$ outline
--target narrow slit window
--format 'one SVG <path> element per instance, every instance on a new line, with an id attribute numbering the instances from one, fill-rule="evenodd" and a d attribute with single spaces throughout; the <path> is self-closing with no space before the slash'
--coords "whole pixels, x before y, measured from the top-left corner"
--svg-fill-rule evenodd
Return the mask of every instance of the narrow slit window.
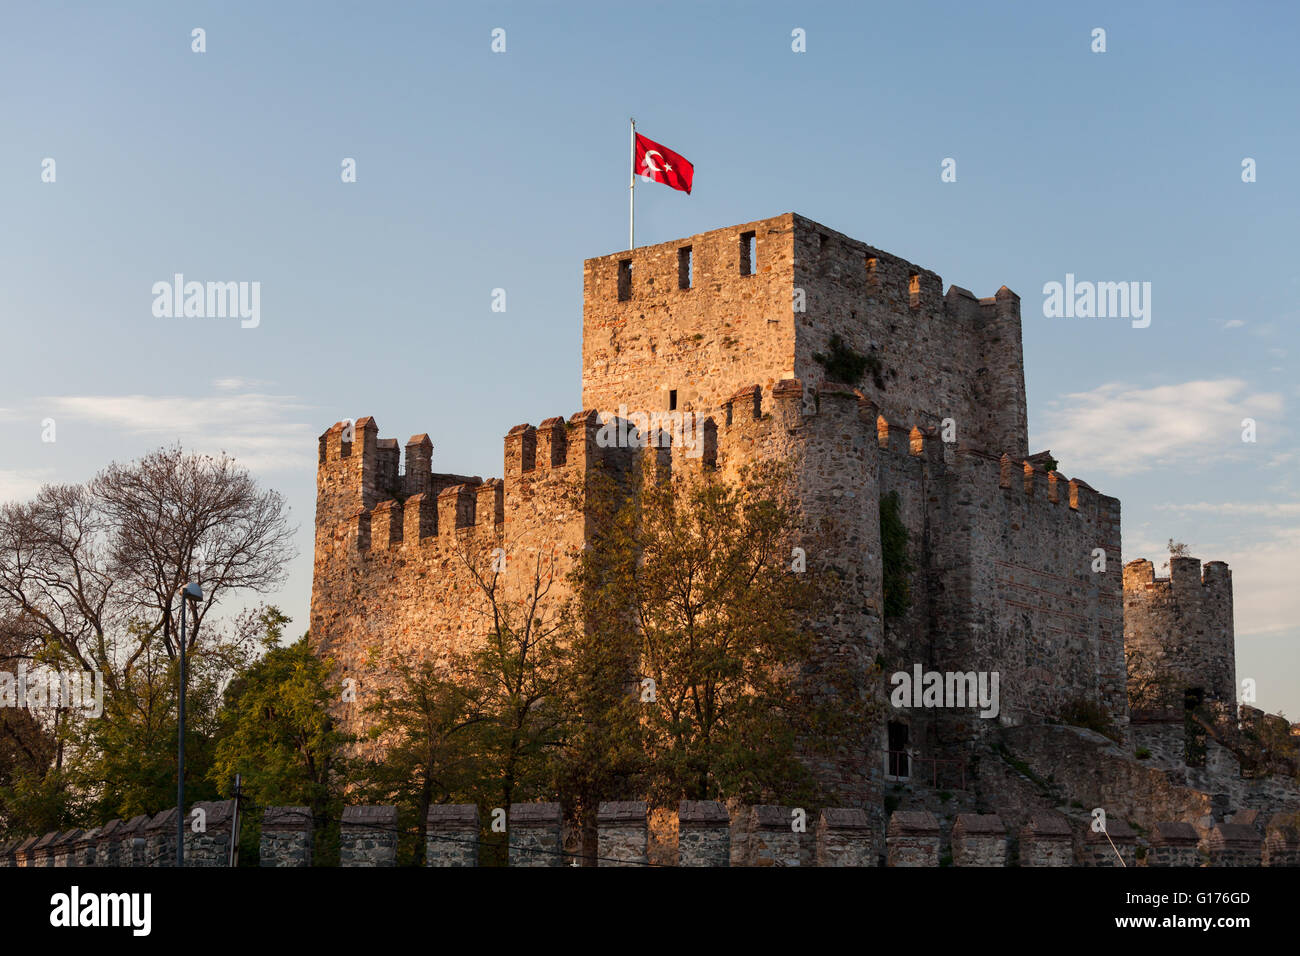
<path id="1" fill-rule="evenodd" d="M 632 277 L 632 260 L 628 259 L 626 260 L 620 260 L 618 264 L 618 301 L 627 301 L 631 299 Z"/>
<path id="2" fill-rule="evenodd" d="M 910 307 L 915 308 L 920 305 L 920 277 L 918 273 L 912 273 L 909 277 L 908 289 Z"/>
<path id="3" fill-rule="evenodd" d="M 756 232 L 750 231 L 740 235 L 740 275 L 755 275 L 756 265 Z"/>
<path id="4" fill-rule="evenodd" d="M 865 264 L 867 280 L 870 287 L 875 288 L 878 283 L 878 260 L 875 256 L 867 258 Z"/>
<path id="5" fill-rule="evenodd" d="M 669 410 L 672 411 L 677 409 L 677 390 L 674 389 L 669 391 Z"/>
<path id="6" fill-rule="evenodd" d="M 691 245 L 678 249 L 678 271 L 679 289 L 688 290 L 692 287 L 693 273 L 693 258 Z"/>

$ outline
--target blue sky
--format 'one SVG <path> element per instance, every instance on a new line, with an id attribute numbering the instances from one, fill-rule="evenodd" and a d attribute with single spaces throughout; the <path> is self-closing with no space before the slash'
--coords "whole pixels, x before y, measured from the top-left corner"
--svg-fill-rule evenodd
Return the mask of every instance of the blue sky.
<path id="1" fill-rule="evenodd" d="M 111 459 L 130 459 L 177 438 L 199 451 L 228 450 L 290 499 L 302 552 L 278 601 L 305 629 L 310 589 L 315 437 L 335 420 L 373 414 L 388 438 L 428 431 L 439 470 L 499 476 L 506 430 L 580 407 L 581 261 L 626 245 L 627 121 L 695 163 L 694 194 L 638 189 L 638 242 L 651 243 L 793 210 L 921 264 L 983 297 L 1004 284 L 1022 295 L 1032 451 L 1051 447 L 1063 471 L 1123 500 L 1125 559 L 1162 556 L 1170 536 L 1234 567 L 1239 676 L 1257 679 L 1260 706 L 1300 717 L 1300 484 L 1297 480 L 1297 261 L 1296 7 L 1280 4 L 738 4 L 456 4 L 202 3 L 44 4 L 8 2 L 0 38 L 0 306 L 7 359 L 0 392 L 0 498 L 26 497 L 44 481 L 83 481 Z M 1070 274 L 1082 280 L 1151 282 L 1151 326 L 1142 330 L 1123 319 L 1045 319 L 1042 286 Z M 179 272 L 191 279 L 261 282 L 261 321 L 155 318 L 151 287 Z M 343 158 L 356 158 L 357 183 L 339 181 Z M 1241 442 L 1242 418 L 1257 420 L 1257 442 Z M 957 182 L 940 182 L 940 162 L 956 159 Z M 492 289 L 507 290 L 507 312 L 490 311 Z M 43 418 L 57 420 L 57 442 L 41 442 Z M 206 30 L 206 53 L 191 52 L 192 28 Z M 1257 182 L 1242 183 L 1243 158 L 1257 161 Z M 1090 51 L 1095 27 L 1106 29 L 1106 53 Z M 495 27 L 506 30 L 506 53 L 489 49 Z M 56 182 L 40 181 L 44 158 L 56 160 Z M 806 53 L 791 51 L 793 29 L 806 30 Z"/>

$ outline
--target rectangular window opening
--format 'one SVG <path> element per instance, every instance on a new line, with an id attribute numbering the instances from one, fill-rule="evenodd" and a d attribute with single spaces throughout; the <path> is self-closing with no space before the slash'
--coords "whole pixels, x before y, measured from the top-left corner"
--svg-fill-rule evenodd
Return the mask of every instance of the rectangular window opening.
<path id="1" fill-rule="evenodd" d="M 897 778 L 905 778 L 910 777 L 910 756 L 907 751 L 909 742 L 909 729 L 907 724 L 891 720 L 888 724 L 888 775 Z"/>
<path id="2" fill-rule="evenodd" d="M 632 260 L 626 259 L 618 262 L 618 301 L 627 301 L 631 299 L 632 276 Z"/>
<path id="3" fill-rule="evenodd" d="M 679 289 L 688 290 L 692 287 L 693 275 L 693 258 L 691 245 L 678 249 L 678 273 Z"/>
<path id="4" fill-rule="evenodd" d="M 746 276 L 755 274 L 756 268 L 756 232 L 751 231 L 740 234 L 740 274 Z"/>
<path id="5" fill-rule="evenodd" d="M 909 277 L 909 284 L 908 288 L 909 294 L 909 303 L 912 308 L 917 308 L 920 304 L 920 277 L 918 273 L 912 273 Z"/>
<path id="6" fill-rule="evenodd" d="M 672 411 L 677 409 L 677 390 L 674 389 L 669 391 L 669 410 Z"/>

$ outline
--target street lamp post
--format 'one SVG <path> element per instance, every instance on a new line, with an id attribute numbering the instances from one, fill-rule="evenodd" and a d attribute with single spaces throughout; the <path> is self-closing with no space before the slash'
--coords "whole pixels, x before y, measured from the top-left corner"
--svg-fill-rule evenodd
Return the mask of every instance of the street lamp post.
<path id="1" fill-rule="evenodd" d="M 183 847 L 185 818 L 184 795 L 184 762 L 185 706 L 187 677 L 186 664 L 186 608 L 187 602 L 193 603 L 202 600 L 202 592 L 198 583 L 192 582 L 181 588 L 181 596 L 179 672 L 178 770 L 177 809 L 177 832 L 176 863 L 177 867 L 184 867 L 184 851 Z"/>

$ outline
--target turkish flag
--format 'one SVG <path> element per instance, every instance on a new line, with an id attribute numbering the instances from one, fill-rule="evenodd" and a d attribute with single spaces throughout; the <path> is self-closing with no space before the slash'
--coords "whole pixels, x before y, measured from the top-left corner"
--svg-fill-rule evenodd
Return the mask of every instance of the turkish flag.
<path id="1" fill-rule="evenodd" d="M 693 177 L 693 167 L 691 163 L 673 151 L 637 133 L 635 137 L 634 173 L 642 176 L 643 180 L 658 182 L 689 194 L 691 190 Z"/>

